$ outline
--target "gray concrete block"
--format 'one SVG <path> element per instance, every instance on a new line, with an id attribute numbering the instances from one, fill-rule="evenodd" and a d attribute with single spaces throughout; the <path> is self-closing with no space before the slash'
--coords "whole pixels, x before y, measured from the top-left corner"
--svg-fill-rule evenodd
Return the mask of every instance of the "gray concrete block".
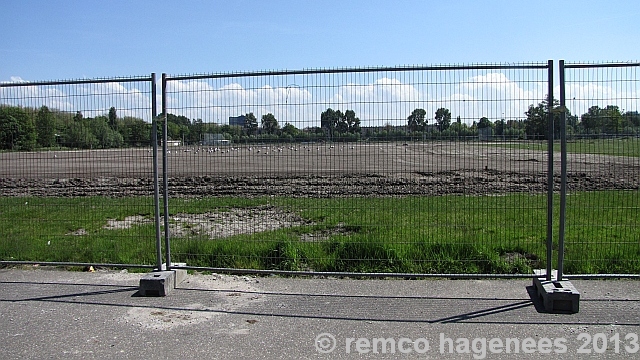
<path id="1" fill-rule="evenodd" d="M 140 280 L 139 290 L 138 293 L 142 296 L 167 296 L 175 287 L 175 283 L 176 273 L 173 271 L 154 271 L 143 276 Z"/>
<path id="2" fill-rule="evenodd" d="M 542 277 L 534 277 L 533 284 L 535 287 L 540 298 L 542 298 L 545 311 L 552 313 L 579 313 L 579 304 L 580 294 L 574 286 L 566 279 L 557 280 L 557 272 L 553 271 L 550 282 L 543 273 L 537 272 L 535 274 Z"/>
<path id="3" fill-rule="evenodd" d="M 186 265 L 186 263 L 171 263 L 172 268 L 169 270 L 175 272 L 174 284 L 174 288 L 176 287 L 186 279 L 187 275 L 187 270 L 181 269 L 174 269 L 173 267 L 187 266 Z M 166 264 L 162 263 L 162 270 L 166 272 Z"/>
<path id="4" fill-rule="evenodd" d="M 162 268 L 159 272 L 157 268 L 152 272 L 144 275 L 140 282 L 138 294 L 142 296 L 166 296 L 181 283 L 187 278 L 187 270 L 181 269 L 176 269 L 166 270 L 166 265 L 162 263 Z M 186 266 L 186 263 L 172 263 L 171 266 Z"/>

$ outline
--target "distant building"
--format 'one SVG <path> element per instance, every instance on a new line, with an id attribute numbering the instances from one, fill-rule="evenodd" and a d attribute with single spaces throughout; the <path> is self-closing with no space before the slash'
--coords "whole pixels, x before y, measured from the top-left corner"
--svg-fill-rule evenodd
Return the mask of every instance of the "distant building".
<path id="1" fill-rule="evenodd" d="M 234 125 L 237 126 L 244 127 L 246 122 L 246 116 L 244 115 L 239 115 L 241 116 L 233 117 L 229 117 L 229 125 L 234 126 Z"/>
<path id="2" fill-rule="evenodd" d="M 222 134 L 203 133 L 203 138 L 202 145 L 207 146 L 212 146 L 229 145 L 230 141 L 229 140 L 225 140 L 223 134 Z"/>

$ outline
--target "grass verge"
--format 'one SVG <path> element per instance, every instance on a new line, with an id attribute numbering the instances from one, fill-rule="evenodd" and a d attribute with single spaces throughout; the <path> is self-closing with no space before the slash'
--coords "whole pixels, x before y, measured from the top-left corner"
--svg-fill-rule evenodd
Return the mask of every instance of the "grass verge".
<path id="1" fill-rule="evenodd" d="M 305 220 L 304 224 L 255 233 L 245 231 L 258 221 L 274 220 L 249 218 L 246 224 L 236 224 L 237 230 L 232 236 L 214 239 L 196 231 L 171 240 L 172 260 L 198 266 L 265 269 L 367 272 L 448 273 L 530 273 L 533 268 L 544 268 L 546 259 L 546 199 L 544 195 L 511 194 L 503 196 L 461 196 L 382 198 L 316 199 L 266 198 L 251 199 L 235 198 L 172 199 L 170 203 L 171 214 L 185 213 L 198 214 L 235 208 L 276 207 Z M 152 200 L 148 198 L 115 199 L 99 197 L 82 198 L 0 198 L 0 259 L 7 260 L 155 264 L 155 231 Z M 572 194 L 568 197 L 565 269 L 566 273 L 640 273 L 639 191 L 602 191 Z M 105 228 L 108 219 L 124 220 L 131 215 L 146 221 L 121 228 Z M 557 248 L 557 222 L 554 226 L 554 249 Z"/>

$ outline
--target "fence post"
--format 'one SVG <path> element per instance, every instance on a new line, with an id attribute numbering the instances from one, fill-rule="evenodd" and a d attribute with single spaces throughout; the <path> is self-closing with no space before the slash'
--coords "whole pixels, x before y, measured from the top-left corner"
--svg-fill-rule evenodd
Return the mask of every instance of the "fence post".
<path id="1" fill-rule="evenodd" d="M 553 228 L 553 189 L 554 181 L 553 177 L 554 173 L 553 156 L 554 126 L 554 114 L 552 113 L 553 105 L 553 60 L 548 60 L 548 133 L 548 143 L 547 192 L 547 239 L 546 244 L 547 248 L 546 257 L 546 281 L 552 281 L 552 250 Z"/>
<path id="2" fill-rule="evenodd" d="M 166 85 L 167 81 L 165 72 L 162 75 L 162 102 L 163 124 L 163 194 L 164 216 L 165 253 L 166 270 L 170 270 L 171 265 L 170 252 L 170 240 L 169 221 L 168 198 L 168 172 L 167 165 L 168 161 L 167 156 L 167 140 L 168 136 L 167 115 L 167 108 Z"/>
<path id="3" fill-rule="evenodd" d="M 561 177 L 560 200 L 559 238 L 558 250 L 557 277 L 558 280 L 563 280 L 563 275 L 564 249 L 564 244 L 566 212 L 566 193 L 567 171 L 566 125 L 565 73 L 564 64 L 564 60 L 559 60 L 559 67 L 560 95 L 560 126 L 561 148 Z"/>
<path id="4" fill-rule="evenodd" d="M 159 197 L 158 170 L 158 148 L 157 139 L 158 141 L 157 132 L 157 110 L 156 87 L 156 73 L 151 73 L 151 82 L 152 120 L 152 133 L 151 137 L 153 156 L 153 170 L 154 192 L 155 231 L 156 237 L 156 264 L 158 272 L 162 269 L 161 234 L 160 218 Z"/>

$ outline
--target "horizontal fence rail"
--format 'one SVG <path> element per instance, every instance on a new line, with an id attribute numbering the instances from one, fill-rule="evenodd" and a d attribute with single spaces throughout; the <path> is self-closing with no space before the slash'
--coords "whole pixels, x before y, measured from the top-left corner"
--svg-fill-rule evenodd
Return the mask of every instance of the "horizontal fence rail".
<path id="1" fill-rule="evenodd" d="M 34 261 L 63 264 L 120 264 L 124 266 L 157 264 L 155 235 L 154 184 L 152 124 L 155 75 L 144 77 L 40 82 L 0 83 L 0 205 L 0 261 Z"/>

